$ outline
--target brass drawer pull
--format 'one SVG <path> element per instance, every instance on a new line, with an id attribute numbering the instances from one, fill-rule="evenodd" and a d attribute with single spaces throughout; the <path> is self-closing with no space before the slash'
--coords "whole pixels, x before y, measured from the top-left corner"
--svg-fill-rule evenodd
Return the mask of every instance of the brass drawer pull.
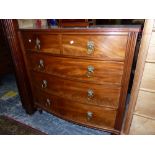
<path id="1" fill-rule="evenodd" d="M 49 98 L 47 98 L 46 101 L 46 105 L 49 106 L 51 105 L 51 102 Z"/>
<path id="2" fill-rule="evenodd" d="M 90 121 L 91 120 L 93 116 L 93 112 L 88 111 L 87 114 L 87 120 Z"/>
<path id="3" fill-rule="evenodd" d="M 89 65 L 87 68 L 87 74 L 86 72 L 87 77 L 92 77 L 92 76 L 94 72 L 94 68 L 95 70 L 94 66 Z"/>
<path id="4" fill-rule="evenodd" d="M 94 42 L 92 41 L 88 41 L 87 44 L 87 52 L 89 55 L 93 54 L 94 50 Z"/>
<path id="5" fill-rule="evenodd" d="M 38 68 L 41 69 L 45 68 L 44 67 L 44 61 L 41 59 L 40 58 Z"/>
<path id="6" fill-rule="evenodd" d="M 42 88 L 47 88 L 47 82 L 48 81 L 44 80 L 42 82 Z"/>
<path id="7" fill-rule="evenodd" d="M 88 89 L 87 93 L 88 99 L 90 99 L 94 97 L 94 91 L 92 89 Z"/>
<path id="8" fill-rule="evenodd" d="M 40 43 L 41 43 L 39 39 L 37 37 L 36 39 L 36 43 L 35 47 L 37 50 L 38 51 L 39 51 L 41 47 Z"/>

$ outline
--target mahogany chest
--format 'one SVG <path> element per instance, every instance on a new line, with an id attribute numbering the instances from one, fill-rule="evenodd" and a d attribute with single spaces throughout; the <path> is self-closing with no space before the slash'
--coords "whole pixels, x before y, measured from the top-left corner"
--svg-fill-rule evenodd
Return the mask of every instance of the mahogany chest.
<path id="1" fill-rule="evenodd" d="M 107 27 L 105 28 L 68 28 L 46 29 L 23 29 L 19 31 L 19 35 L 24 61 L 32 91 L 34 107 L 42 109 L 51 113 L 63 119 L 87 126 L 108 131 L 119 134 L 121 129 L 124 114 L 125 104 L 127 93 L 130 74 L 136 41 L 139 28 L 131 27 Z"/>

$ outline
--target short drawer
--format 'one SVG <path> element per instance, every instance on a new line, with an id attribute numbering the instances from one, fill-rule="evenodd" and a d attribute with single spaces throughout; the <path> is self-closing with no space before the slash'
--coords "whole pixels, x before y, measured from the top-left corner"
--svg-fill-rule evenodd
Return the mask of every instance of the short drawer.
<path id="1" fill-rule="evenodd" d="M 120 86 L 122 78 L 123 72 L 124 62 L 104 61 L 87 60 L 77 59 L 68 58 L 56 57 L 49 56 L 42 54 L 29 54 L 27 55 L 27 59 L 29 62 L 29 68 L 36 71 L 42 72 L 61 77 L 67 78 L 71 78 L 82 81 L 83 82 L 91 82 L 99 84 L 115 84 Z"/>
<path id="2" fill-rule="evenodd" d="M 60 54 L 60 42 L 59 38 L 60 39 L 59 35 L 55 34 L 38 33 L 32 32 L 23 32 L 22 34 L 24 45 L 26 50 L 42 52 L 50 53 L 55 54 Z"/>
<path id="3" fill-rule="evenodd" d="M 61 78 L 44 74 L 32 72 L 32 81 L 35 88 L 34 91 L 35 91 L 38 89 L 40 89 L 46 92 L 48 92 L 54 95 L 61 97 L 77 102 L 87 104 L 99 105 L 102 106 L 111 107 L 115 109 L 118 107 L 119 101 L 120 91 L 120 87 L 118 87 L 111 85 L 99 85 L 91 83 L 76 82 L 71 80 L 68 80 Z"/>
<path id="4" fill-rule="evenodd" d="M 104 59 L 107 60 L 124 60 L 125 58 L 126 47 L 128 35 L 126 32 L 126 34 L 114 35 L 115 34 L 105 35 L 86 35 L 82 34 L 70 35 L 62 35 L 62 40 L 63 54 L 66 55 L 80 56 Z"/>
<path id="5" fill-rule="evenodd" d="M 36 91 L 35 94 L 35 103 L 42 108 L 48 111 L 53 113 L 62 118 L 72 121 L 86 125 L 88 125 L 99 128 L 106 129 L 113 129 L 114 127 L 116 115 L 116 111 L 112 109 L 108 108 L 95 106 L 91 105 L 80 104 L 79 102 L 73 102 L 73 101 L 58 97 L 40 91 Z"/>

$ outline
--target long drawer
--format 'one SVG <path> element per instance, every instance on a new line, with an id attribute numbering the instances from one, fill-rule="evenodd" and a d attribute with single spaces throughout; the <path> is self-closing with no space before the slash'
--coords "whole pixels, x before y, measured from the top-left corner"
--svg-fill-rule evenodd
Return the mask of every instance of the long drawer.
<path id="1" fill-rule="evenodd" d="M 67 78 L 71 78 L 82 81 L 83 82 L 91 82 L 99 84 L 112 84 L 121 85 L 121 83 L 123 72 L 123 68 L 124 64 L 123 62 L 105 61 L 86 60 L 80 59 L 67 58 L 59 57 L 47 56 L 49 55 L 32 53 L 31 54 L 27 54 L 27 59 L 29 63 L 29 67 L 33 70 L 54 75 L 61 77 Z"/>
<path id="2" fill-rule="evenodd" d="M 63 54 L 66 55 L 80 56 L 89 57 L 102 58 L 106 60 L 124 60 L 125 58 L 126 46 L 128 35 L 128 33 L 122 34 L 111 34 L 113 33 L 106 35 L 99 35 L 95 34 L 91 35 L 85 34 L 67 35 L 62 35 L 62 40 Z"/>
<path id="3" fill-rule="evenodd" d="M 62 78 L 54 77 L 56 76 L 51 76 L 46 74 L 42 74 L 37 72 L 31 72 L 32 80 L 32 82 L 35 88 L 34 91 L 38 90 L 36 89 L 41 89 L 46 92 L 48 92 L 54 95 L 61 97 L 77 102 L 86 104 L 90 104 L 102 106 L 111 107 L 116 109 L 117 108 L 119 103 L 120 91 L 121 87 L 116 86 L 100 85 L 95 84 L 91 83 L 87 83 L 77 82 L 71 80 L 67 80 Z"/>
<path id="4" fill-rule="evenodd" d="M 103 107 L 101 107 L 90 105 L 81 104 L 77 101 L 78 102 L 73 102 L 72 100 L 62 99 L 64 98 L 54 96 L 50 94 L 42 92 L 42 91 L 37 90 L 33 93 L 35 93 L 34 98 L 35 96 L 35 104 L 39 105 L 38 106 L 63 118 L 69 120 L 79 123 L 96 127 L 101 128 L 109 129 L 113 129 L 114 127 L 116 115 L 116 111 L 112 109 Z"/>

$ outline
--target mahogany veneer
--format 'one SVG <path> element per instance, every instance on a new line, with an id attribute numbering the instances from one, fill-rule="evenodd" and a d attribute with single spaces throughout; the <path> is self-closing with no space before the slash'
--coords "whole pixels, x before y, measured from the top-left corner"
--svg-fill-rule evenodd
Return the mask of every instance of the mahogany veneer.
<path id="1" fill-rule="evenodd" d="M 34 107 L 41 108 L 62 118 L 77 123 L 88 126 L 113 132 L 114 133 L 120 133 L 124 112 L 130 74 L 136 41 L 139 28 L 131 27 L 126 27 L 90 28 L 67 29 L 69 28 L 47 29 L 24 29 L 19 31 L 19 37 L 29 80 L 32 90 Z"/>

